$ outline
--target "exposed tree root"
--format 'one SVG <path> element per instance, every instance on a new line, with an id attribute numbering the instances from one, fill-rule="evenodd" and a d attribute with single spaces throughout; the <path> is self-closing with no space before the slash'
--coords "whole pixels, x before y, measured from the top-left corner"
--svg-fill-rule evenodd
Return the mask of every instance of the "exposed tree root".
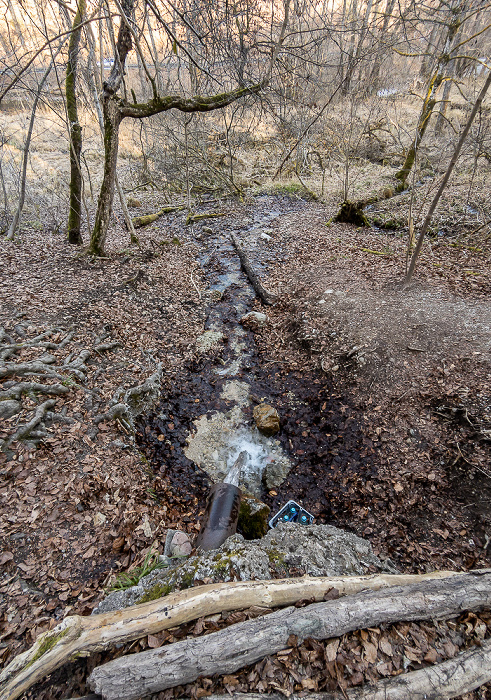
<path id="1" fill-rule="evenodd" d="M 95 417 L 94 422 L 98 424 L 104 421 L 114 420 L 118 420 L 126 432 L 134 434 L 135 430 L 134 419 L 139 415 L 147 411 L 157 403 L 161 395 L 162 365 L 159 363 L 155 372 L 142 384 L 127 390 L 120 388 L 114 395 L 110 402 L 108 411 Z"/>
<path id="2" fill-rule="evenodd" d="M 33 416 L 30 421 L 19 428 L 7 439 L 0 442 L 0 450 L 5 451 L 13 442 L 24 439 L 28 437 L 43 437 L 47 434 L 45 428 L 43 427 L 34 434 L 33 432 L 36 427 L 41 426 L 41 424 L 46 415 L 47 411 L 55 405 L 56 401 L 55 399 L 49 399 L 37 407 Z"/>
<path id="3" fill-rule="evenodd" d="M 10 399 L 14 399 L 19 400 L 22 395 L 33 395 L 36 393 L 42 393 L 48 395 L 55 395 L 59 396 L 67 393 L 71 390 L 66 386 L 59 384 L 46 385 L 35 382 L 20 382 L 5 390 L 0 392 L 0 402 Z"/>
<path id="4" fill-rule="evenodd" d="M 231 239 L 236 250 L 240 260 L 242 268 L 246 274 L 254 290 L 263 303 L 270 306 L 275 300 L 276 296 L 267 291 L 262 285 L 257 275 L 253 269 L 244 250 L 243 250 L 234 234 L 232 232 Z"/>
<path id="5" fill-rule="evenodd" d="M 480 647 L 476 646 L 458 655 L 454 658 L 432 666 L 381 680 L 373 687 L 363 687 L 347 689 L 342 694 L 322 693 L 309 693 L 308 700 L 340 700 L 344 697 L 350 700 L 436 700 L 444 698 L 449 700 L 468 693 L 491 680 L 491 640 L 486 640 Z M 235 700 L 284 700 L 284 696 L 277 694 L 266 695 L 247 693 L 232 695 Z M 207 700 L 223 700 L 224 696 L 212 695 Z M 293 694 L 289 700 L 300 700 L 301 696 Z"/>
<path id="6" fill-rule="evenodd" d="M 75 330 L 70 330 L 60 341 L 49 340 L 53 335 L 62 333 L 62 329 L 54 328 L 47 330 L 33 338 L 20 342 L 13 342 L 3 329 L 0 329 L 0 379 L 5 379 L 0 392 L 0 416 L 4 419 L 10 419 L 23 411 L 22 397 L 26 396 L 35 401 L 39 394 L 58 397 L 69 393 L 70 388 L 64 384 L 74 384 L 72 376 L 84 384 L 89 369 L 85 363 L 94 351 L 99 353 L 114 348 L 118 343 L 102 343 L 103 338 L 97 339 L 94 350 L 83 350 L 70 353 L 61 366 L 56 365 L 56 356 L 45 353 L 36 359 L 23 362 L 14 362 L 14 356 L 25 349 L 58 351 L 65 348 L 75 335 Z M 57 399 L 48 399 L 36 407 L 28 407 L 34 414 L 24 424 L 13 426 L 12 433 L 0 441 L 0 451 L 5 452 L 15 441 L 28 440 L 34 444 L 45 437 L 47 433 L 45 422 L 52 420 L 70 420 L 51 412 Z M 19 381 L 17 377 L 36 376 L 42 379 L 57 379 L 64 383 L 44 384 L 39 381 Z"/>
<path id="7" fill-rule="evenodd" d="M 422 575 L 387 575 L 328 577 L 307 577 L 280 580 L 211 584 L 172 593 L 162 598 L 121 610 L 88 617 L 72 616 L 66 618 L 52 630 L 40 635 L 32 647 L 12 660 L 0 674 L 0 700 L 14 700 L 33 684 L 75 656 L 85 655 L 183 624 L 199 617 L 221 612 L 247 608 L 257 604 L 269 608 L 295 604 L 299 600 L 312 598 L 320 602 L 328 590 L 334 588 L 342 595 L 351 595 L 365 589 L 376 590 L 412 583 L 457 577 L 472 581 L 473 573 L 463 575 L 449 571 L 440 571 Z"/>

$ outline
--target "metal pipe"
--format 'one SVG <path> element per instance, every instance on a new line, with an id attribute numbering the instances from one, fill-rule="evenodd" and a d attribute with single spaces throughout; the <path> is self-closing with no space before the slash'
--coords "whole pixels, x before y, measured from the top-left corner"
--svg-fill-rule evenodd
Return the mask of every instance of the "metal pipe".
<path id="1" fill-rule="evenodd" d="M 208 496 L 203 522 L 195 543 L 196 547 L 204 551 L 216 549 L 229 537 L 236 532 L 241 500 L 241 492 L 238 486 L 241 470 L 244 465 L 248 453 L 243 450 L 223 481 L 213 485 Z"/>

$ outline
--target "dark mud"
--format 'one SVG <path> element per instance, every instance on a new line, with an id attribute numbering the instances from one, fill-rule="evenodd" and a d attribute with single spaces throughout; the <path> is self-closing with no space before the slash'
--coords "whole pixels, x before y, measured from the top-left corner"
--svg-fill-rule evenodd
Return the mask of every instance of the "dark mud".
<path id="1" fill-rule="evenodd" d="M 236 214 L 220 220 L 200 261 L 211 289 L 222 294 L 219 301 L 208 306 L 205 328 L 224 332 L 224 340 L 217 348 L 188 365 L 168 388 L 158 411 L 141 422 L 138 441 L 156 475 L 156 495 L 170 506 L 169 522 L 184 523 L 192 533 L 202 513 L 210 484 L 208 476 L 183 454 L 187 436 L 194 430 L 193 421 L 202 415 L 230 409 L 234 404 L 221 398 L 223 384 L 232 378 L 249 384 L 251 401 L 242 410 L 251 426 L 254 403 L 263 400 L 273 405 L 280 413 L 281 429 L 277 437 L 293 465 L 286 479 L 274 489 L 263 489 L 262 499 L 276 512 L 289 498 L 298 501 L 321 523 L 329 523 L 370 539 L 377 555 L 391 557 L 403 571 L 423 571 L 438 568 L 468 568 L 485 565 L 488 542 L 480 514 L 468 506 L 478 494 L 463 460 L 450 466 L 442 447 L 453 439 L 451 432 L 437 446 L 415 436 L 409 439 L 394 432 L 388 443 L 379 438 L 381 414 L 375 414 L 364 399 L 351 392 L 349 383 L 335 385 L 324 374 L 291 372 L 259 352 L 252 333 L 240 327 L 241 315 L 252 309 L 254 295 L 226 233 L 236 231 L 255 268 L 264 276 L 270 263 L 286 255 L 277 244 L 261 245 L 259 236 L 262 228 L 279 226 L 281 216 L 304 204 L 266 196 L 255 203 L 255 210 L 241 219 Z M 425 464 L 449 465 L 449 471 L 427 468 L 407 469 L 403 457 L 408 450 Z M 233 343 L 239 336 L 243 345 L 239 366 L 231 369 L 237 356 Z M 472 428 L 463 426 L 467 436 Z M 382 418 L 390 425 L 390 415 Z M 481 499 L 483 509 L 490 507 Z"/>
<path id="2" fill-rule="evenodd" d="M 193 421 L 202 415 L 230 409 L 234 403 L 220 398 L 224 383 L 232 378 L 250 385 L 252 402 L 242 410 L 252 426 L 254 401 L 265 400 L 276 407 L 281 417 L 281 433 L 277 436 L 294 466 L 287 478 L 279 487 L 264 492 L 262 496 L 274 512 L 290 498 L 300 501 L 315 517 L 317 522 L 345 523 L 353 502 L 353 484 L 371 479 L 376 471 L 372 457 L 372 445 L 359 418 L 359 411 L 322 376 L 315 374 L 286 373 L 257 353 L 252 332 L 241 328 L 243 346 L 238 371 L 228 371 L 235 356 L 231 344 L 243 315 L 253 307 L 254 295 L 227 234 L 230 230 L 238 233 L 252 263 L 261 276 L 265 275 L 269 263 L 282 259 L 284 253 L 277 244 L 265 245 L 260 233 L 273 230 L 282 214 L 303 209 L 304 203 L 286 198 L 262 197 L 256 201 L 254 209 L 237 226 L 237 219 L 222 219 L 215 235 L 206 240 L 208 251 L 199 258 L 211 291 L 221 295 L 219 302 L 209 304 L 204 329 L 221 330 L 225 336 L 224 341 L 216 350 L 188 365 L 167 391 L 158 411 L 139 424 L 139 444 L 159 478 L 162 499 L 174 506 L 188 511 L 183 522 L 192 522 L 202 512 L 210 483 L 207 475 L 185 456 L 186 437 L 193 431 Z"/>

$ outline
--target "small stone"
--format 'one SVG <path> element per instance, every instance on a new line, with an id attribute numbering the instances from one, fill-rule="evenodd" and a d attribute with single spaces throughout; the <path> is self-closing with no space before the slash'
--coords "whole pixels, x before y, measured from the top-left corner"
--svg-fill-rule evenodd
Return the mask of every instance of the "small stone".
<path id="1" fill-rule="evenodd" d="M 136 208 L 141 207 L 141 201 L 135 198 L 129 197 L 127 200 L 127 206 L 131 208 Z"/>
<path id="2" fill-rule="evenodd" d="M 180 531 L 176 531 L 171 541 L 170 548 L 170 557 L 177 557 L 188 556 L 191 554 L 192 548 L 191 542 L 189 536 L 185 533 Z"/>
<path id="3" fill-rule="evenodd" d="M 107 518 L 104 514 L 100 512 L 96 512 L 93 519 L 94 526 L 98 527 L 99 526 L 103 525 L 107 520 Z"/>
<path id="4" fill-rule="evenodd" d="M 260 234 L 260 238 L 268 242 L 271 240 L 271 236 L 263 232 Z"/>
<path id="5" fill-rule="evenodd" d="M 205 234 L 209 234 L 208 235 L 213 233 L 213 229 L 207 226 L 203 226 L 202 228 L 202 232 Z"/>
<path id="6" fill-rule="evenodd" d="M 222 332 L 218 331 L 206 330 L 202 335 L 197 338 L 196 345 L 198 351 L 205 354 L 217 346 L 224 340 L 225 336 Z"/>
<path id="7" fill-rule="evenodd" d="M 47 364 L 51 364 L 56 362 L 56 357 L 53 355 L 49 353 L 45 353 L 38 357 L 39 361 L 44 363 Z"/>
<path id="8" fill-rule="evenodd" d="M 243 316 L 240 320 L 241 325 L 245 326 L 254 327 L 259 326 L 259 327 L 263 326 L 268 322 L 268 318 L 266 314 L 260 312 L 252 311 Z"/>
<path id="9" fill-rule="evenodd" d="M 280 428 L 280 420 L 278 412 L 272 406 L 265 404 L 260 404 L 253 409 L 253 416 L 257 427 L 260 432 L 267 436 L 271 436 L 277 433 Z"/>

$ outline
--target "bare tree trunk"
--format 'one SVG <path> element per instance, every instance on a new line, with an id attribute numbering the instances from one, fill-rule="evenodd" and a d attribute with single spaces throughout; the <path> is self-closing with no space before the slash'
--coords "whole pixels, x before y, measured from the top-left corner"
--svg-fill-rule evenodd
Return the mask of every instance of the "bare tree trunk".
<path id="1" fill-rule="evenodd" d="M 104 117 L 97 90 L 97 75 L 95 61 L 95 42 L 90 25 L 87 29 L 87 36 L 90 49 L 88 63 L 88 70 L 89 86 L 91 90 L 97 115 L 102 136 L 104 136 Z M 118 194 L 126 226 L 130 234 L 130 242 L 135 244 L 139 243 L 127 205 L 125 197 L 116 172 L 115 179 L 115 184 Z"/>
<path id="2" fill-rule="evenodd" d="M 491 71 L 490 71 L 483 87 L 475 103 L 472 111 L 456 146 L 446 172 L 438 189 L 432 201 L 425 219 L 416 245 L 404 283 L 406 285 L 410 282 L 422 247 L 423 241 L 432 219 L 433 215 L 459 156 L 461 149 L 469 131 L 473 121 L 491 84 Z"/>
<path id="3" fill-rule="evenodd" d="M 379 49 L 375 57 L 369 80 L 369 88 L 372 92 L 376 92 L 379 86 L 379 79 L 382 62 L 382 49 Z M 384 15 L 383 23 L 380 32 L 379 41 L 385 42 L 388 29 L 395 3 L 395 0 L 388 0 Z"/>
<path id="4" fill-rule="evenodd" d="M 70 195 L 68 225 L 68 240 L 70 244 L 82 245 L 83 241 L 81 233 L 82 189 L 82 175 L 80 158 L 82 147 L 82 130 L 78 118 L 76 87 L 78 56 L 82 25 L 86 8 L 86 0 L 77 0 L 77 11 L 73 23 L 69 41 L 65 88 L 70 144 Z"/>
<path id="5" fill-rule="evenodd" d="M 113 203 L 119 141 L 119 128 L 121 121 L 121 115 L 116 102 L 110 99 L 106 99 L 103 105 L 104 115 L 104 147 L 105 155 L 103 180 L 100 191 L 95 221 L 88 252 L 97 256 L 103 256 L 105 252 L 105 244 Z"/>
<path id="6" fill-rule="evenodd" d="M 412 621 L 432 618 L 443 619 L 466 610 L 481 610 L 491 604 L 491 573 L 470 576 L 466 574 L 441 581 L 433 581 L 374 592 L 365 592 L 337 600 L 313 604 L 303 608 L 290 607 L 201 637 L 188 639 L 160 648 L 120 658 L 94 669 L 89 678 L 89 684 L 92 690 L 103 695 L 105 700 L 132 700 L 173 687 L 192 682 L 200 676 L 210 676 L 216 673 L 228 674 L 290 646 L 290 635 L 294 635 L 299 643 L 309 637 L 320 640 L 340 636 L 348 632 L 398 621 Z"/>
<path id="7" fill-rule="evenodd" d="M 426 131 L 437 100 L 437 94 L 440 87 L 445 78 L 447 67 L 452 58 L 451 54 L 456 38 L 460 32 L 462 24 L 462 16 L 466 8 L 467 0 L 454 0 L 449 8 L 452 18 L 448 21 L 444 48 L 438 59 L 436 67 L 427 87 L 426 94 L 416 129 L 416 136 L 406 154 L 403 166 L 394 176 L 399 180 L 396 191 L 401 191 L 405 188 L 408 177 L 414 164 L 417 152 Z"/>

